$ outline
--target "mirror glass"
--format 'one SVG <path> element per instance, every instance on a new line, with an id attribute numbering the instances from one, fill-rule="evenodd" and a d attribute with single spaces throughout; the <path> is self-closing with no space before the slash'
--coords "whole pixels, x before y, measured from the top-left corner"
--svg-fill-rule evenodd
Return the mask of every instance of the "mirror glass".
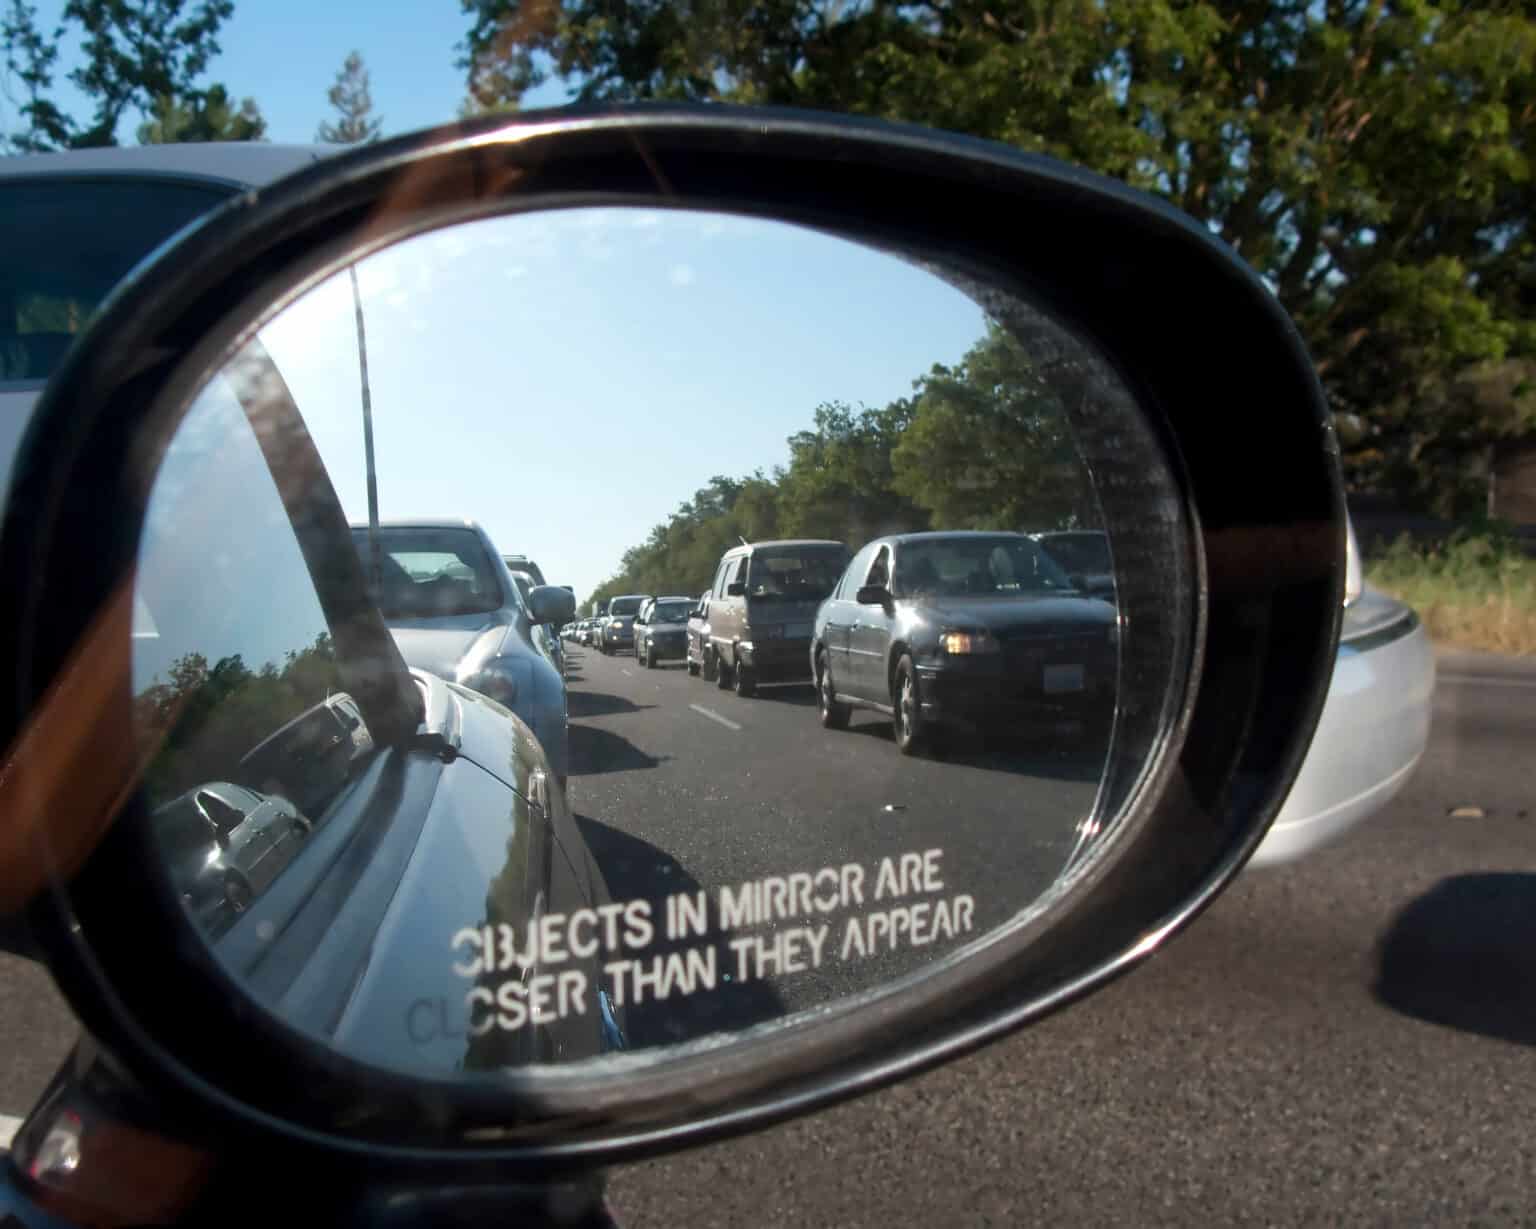
<path id="1" fill-rule="evenodd" d="M 790 224 L 724 214 L 609 207 L 507 215 L 430 232 L 369 255 L 276 307 L 187 409 L 152 474 L 137 579 L 133 686 L 151 821 L 167 887 L 217 958 L 264 1007 L 349 1054 L 403 1071 L 473 1071 L 653 1051 L 792 1019 L 918 974 L 1048 902 L 1099 814 L 1118 710 L 1161 700 L 1124 694 L 1118 574 L 1094 476 L 1076 435 L 1089 370 L 1104 415 L 1134 415 L 1134 403 L 1107 365 L 1034 306 L 1035 336 L 1010 328 L 1002 303 L 914 259 Z"/>

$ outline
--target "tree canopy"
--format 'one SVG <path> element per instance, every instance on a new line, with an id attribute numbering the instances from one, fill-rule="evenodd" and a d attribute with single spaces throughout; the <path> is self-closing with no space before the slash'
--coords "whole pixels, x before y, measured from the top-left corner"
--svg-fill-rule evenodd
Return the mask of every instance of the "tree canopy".
<path id="1" fill-rule="evenodd" d="M 18 125 L 5 136 L 6 143 L 14 152 L 41 152 L 59 149 L 115 145 L 123 118 L 138 113 L 147 117 L 137 131 L 141 142 L 260 139 L 266 127 L 253 100 L 234 104 L 222 84 L 197 85 L 219 50 L 217 32 L 233 11 L 233 0 L 68 0 L 52 29 L 39 26 L 36 5 L 23 0 L 10 0 L 0 23 L 6 73 L 19 86 Z M 90 116 L 78 118 L 67 113 L 55 99 L 60 44 L 70 34 L 80 38 L 82 62 L 65 76 L 92 101 Z"/>
<path id="2" fill-rule="evenodd" d="M 482 106 L 511 102 L 550 78 L 565 81 L 579 100 L 679 99 L 796 105 L 921 122 L 1069 159 L 1166 198 L 1222 235 L 1265 279 L 1300 326 L 1337 411 L 1356 415 L 1364 428 L 1347 458 L 1356 485 L 1390 484 L 1422 494 L 1436 485 L 1424 459 L 1451 450 L 1465 418 L 1441 419 L 1431 390 L 1452 384 L 1468 369 L 1536 354 L 1536 238 L 1532 233 L 1532 136 L 1536 131 L 1536 21 L 1527 4 L 1365 0 L 934 0 L 928 3 L 850 4 L 829 0 L 462 0 L 470 21 L 463 59 L 470 91 Z"/>
<path id="3" fill-rule="evenodd" d="M 874 409 L 829 402 L 814 408 L 812 426 L 789 437 L 787 465 L 739 479 L 717 475 L 622 557 L 618 571 L 594 591 L 589 601 L 635 592 L 697 595 L 709 586 L 722 553 L 739 543 L 785 536 L 842 540 L 853 549 L 883 534 L 941 528 L 1033 531 L 1098 525 L 1099 519 L 1087 472 L 1072 444 L 1065 412 L 1012 334 L 994 325 L 954 367 L 938 365 L 914 382 L 914 394 Z"/>
<path id="4" fill-rule="evenodd" d="M 334 83 L 327 92 L 328 101 L 338 114 L 334 121 L 323 121 L 317 129 L 317 139 L 324 142 L 342 144 L 363 143 L 376 140 L 382 129 L 382 118 L 374 116 L 370 87 L 370 77 L 360 53 L 354 50 L 346 57 Z"/>

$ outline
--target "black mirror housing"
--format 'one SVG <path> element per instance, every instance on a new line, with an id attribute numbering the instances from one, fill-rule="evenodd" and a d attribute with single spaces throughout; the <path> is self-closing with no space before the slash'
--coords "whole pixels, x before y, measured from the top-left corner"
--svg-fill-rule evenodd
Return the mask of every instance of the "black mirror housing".
<path id="1" fill-rule="evenodd" d="M 891 603 L 892 596 L 888 589 L 881 585 L 864 585 L 857 590 L 855 599 L 858 604 L 865 605 L 885 606 Z"/>
<path id="2" fill-rule="evenodd" d="M 1157 699 L 1119 712 L 1103 790 L 1116 824 L 1064 877 L 1060 906 L 999 931 L 932 971 L 880 989 L 878 1010 L 856 1001 L 774 1031 L 611 1069 L 497 1072 L 496 1080 L 462 1082 L 368 1068 L 247 1007 L 226 972 L 181 956 L 184 920 L 144 904 L 142 810 L 131 776 L 100 793 L 96 843 L 47 862 L 79 869 L 52 877 L 31 912 L 57 978 L 87 1028 L 148 1086 L 162 1085 L 235 1134 L 280 1133 L 291 1146 L 342 1158 L 373 1142 L 419 1177 L 546 1177 L 554 1167 L 608 1165 L 762 1126 L 937 1065 L 1033 1021 L 1134 967 L 1224 890 L 1259 843 L 1303 761 L 1333 667 L 1344 573 L 1344 504 L 1330 417 L 1299 337 L 1266 287 L 1216 236 L 1166 205 L 1097 175 L 989 143 L 848 117 L 708 105 L 495 115 L 360 148 L 231 202 L 138 270 L 78 338 L 38 405 L 19 456 L 0 540 L 0 570 L 26 579 L 20 599 L 0 604 L 0 649 L 17 668 L 0 717 L 0 744 L 18 746 L 100 627 L 130 626 L 114 597 L 134 566 L 144 502 L 121 461 L 164 430 L 266 306 L 381 246 L 468 219 L 591 201 L 731 212 L 820 229 L 912 258 L 981 293 L 1021 294 L 1053 317 L 1074 321 L 1135 392 L 1133 419 L 1075 423 L 1102 466 L 1110 530 L 1141 544 L 1155 528 L 1159 549 L 1117 552 L 1123 677 Z M 334 544 L 307 524 L 315 570 L 345 572 L 336 622 L 389 641 L 364 590 L 340 506 L 310 521 L 338 526 Z M 114 749 L 132 724 L 126 667 L 109 655 L 91 729 L 67 745 L 128 773 L 132 757 Z M 20 798 L 41 815 L 95 806 L 74 785 L 91 776 L 88 757 L 58 786 L 15 772 L 0 779 L 0 812 Z M 560 587 L 538 586 L 528 602 L 539 623 L 570 621 L 575 597 Z M 1130 430 L 1167 461 L 1167 487 L 1111 442 Z M 860 604 L 889 602 L 885 588 L 859 588 Z M 1167 310 L 1168 286 L 1180 287 L 1180 311 Z M 1227 412 L 1238 388 L 1248 412 Z M 145 950 L 178 955 L 146 964 Z"/>

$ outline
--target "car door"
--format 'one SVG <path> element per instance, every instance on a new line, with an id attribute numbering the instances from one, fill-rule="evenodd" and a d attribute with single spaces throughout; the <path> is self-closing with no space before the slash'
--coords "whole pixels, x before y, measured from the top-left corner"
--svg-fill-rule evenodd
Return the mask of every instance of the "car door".
<path id="1" fill-rule="evenodd" d="M 853 679 L 848 660 L 849 638 L 852 626 L 859 612 L 853 597 L 858 585 L 856 578 L 867 573 L 873 546 L 866 546 L 850 561 L 833 594 L 826 602 L 820 617 L 820 644 L 826 655 L 827 665 L 832 675 L 835 689 L 841 694 L 851 694 Z"/>
<path id="2" fill-rule="evenodd" d="M 890 544 L 879 544 L 864 576 L 858 578 L 852 596 L 853 615 L 848 632 L 848 668 L 850 693 L 858 698 L 879 703 L 888 703 L 890 698 L 885 669 L 890 641 L 892 614 L 887 608 L 878 605 L 857 603 L 857 590 L 862 587 L 876 585 L 889 590 L 892 556 Z"/>

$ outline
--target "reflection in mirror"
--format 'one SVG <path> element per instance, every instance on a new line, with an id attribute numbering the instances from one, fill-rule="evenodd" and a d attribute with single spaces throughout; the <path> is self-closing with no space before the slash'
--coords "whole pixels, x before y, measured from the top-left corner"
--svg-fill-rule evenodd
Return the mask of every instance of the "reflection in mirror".
<path id="1" fill-rule="evenodd" d="M 716 214 L 610 208 L 505 216 L 437 231 L 379 251 L 279 309 L 188 411 L 155 474 L 139 563 L 134 694 L 156 836 L 173 889 L 220 959 L 267 1008 L 352 1055 L 407 1071 L 483 1070 L 650 1050 L 779 1021 L 887 986 L 994 932 L 1048 898 L 1097 813 L 1121 690 L 1117 572 L 1096 486 L 1073 432 L 1083 388 L 1060 372 L 1092 370 L 1108 413 L 1133 406 L 1110 370 L 1054 323 L 1021 335 L 994 294 L 987 307 L 917 262 L 795 226 Z M 346 583 L 370 596 L 413 680 L 425 718 L 413 741 L 385 746 L 373 716 L 342 685 L 348 666 L 319 592 Z M 351 528 L 356 575 L 315 577 L 262 450 L 264 422 L 303 422 Z"/>

